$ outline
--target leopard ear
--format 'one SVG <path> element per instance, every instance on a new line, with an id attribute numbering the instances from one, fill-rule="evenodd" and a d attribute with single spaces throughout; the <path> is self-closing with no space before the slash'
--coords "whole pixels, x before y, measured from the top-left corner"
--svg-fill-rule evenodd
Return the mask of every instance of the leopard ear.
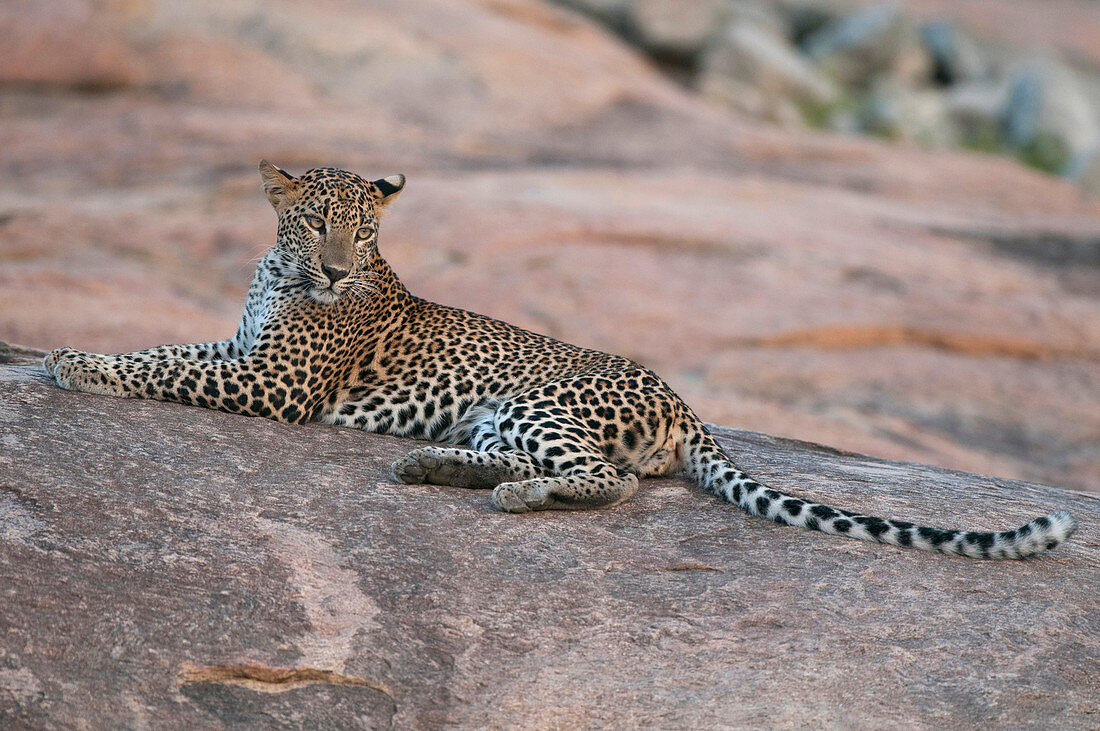
<path id="1" fill-rule="evenodd" d="M 400 193 L 405 185 L 406 179 L 403 174 L 397 174 L 373 181 L 373 185 L 377 187 L 381 195 L 380 203 L 383 208 L 389 205 Z"/>
<path id="2" fill-rule="evenodd" d="M 263 182 L 263 189 L 273 207 L 278 211 L 282 211 L 296 200 L 298 191 L 297 182 L 291 175 L 265 160 L 260 160 L 259 169 Z"/>

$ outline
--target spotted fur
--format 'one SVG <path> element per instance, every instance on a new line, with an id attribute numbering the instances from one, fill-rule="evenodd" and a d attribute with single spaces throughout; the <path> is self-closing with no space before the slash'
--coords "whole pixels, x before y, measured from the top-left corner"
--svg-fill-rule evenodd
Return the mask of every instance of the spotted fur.
<path id="1" fill-rule="evenodd" d="M 350 172 L 322 167 L 295 178 L 264 161 L 260 165 L 263 187 L 278 216 L 277 243 L 258 265 L 238 331 L 232 339 L 214 343 L 166 346 L 124 355 L 99 355 L 63 348 L 48 354 L 44 366 L 63 388 L 126 397 L 168 400 L 293 423 L 318 421 L 453 445 L 419 447 L 393 464 L 399 481 L 493 489 L 492 503 L 506 512 L 592 508 L 617 504 L 635 493 L 639 478 L 685 472 L 705 489 L 758 516 L 827 533 L 950 554 L 986 558 L 1024 558 L 1057 546 L 1074 531 L 1074 519 L 1065 512 L 1039 518 L 1017 529 L 995 533 L 937 529 L 840 510 L 773 490 L 741 472 L 688 406 L 652 371 L 623 357 L 578 347 L 473 313 L 428 302 L 408 293 L 377 248 L 378 220 L 405 184 L 403 175 L 370 182 Z"/>

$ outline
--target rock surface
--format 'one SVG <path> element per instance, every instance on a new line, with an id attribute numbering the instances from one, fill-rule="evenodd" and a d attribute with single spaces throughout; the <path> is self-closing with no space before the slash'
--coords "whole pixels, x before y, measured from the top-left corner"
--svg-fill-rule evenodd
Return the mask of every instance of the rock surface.
<path id="1" fill-rule="evenodd" d="M 1083 489 L 1100 489 L 1100 269 L 1096 262 L 1100 209 L 1072 186 L 1002 159 L 774 128 L 742 119 L 675 85 L 628 47 L 576 13 L 528 0 L 361 3 L 331 0 L 305 11 L 293 4 L 63 1 L 5 4 L 2 25 L 39 38 L 19 46 L 57 51 L 15 54 L 0 67 L 0 227 L 0 339 L 48 348 L 66 344 L 103 353 L 222 338 L 233 332 L 255 260 L 272 240 L 275 219 L 260 191 L 254 165 L 264 156 L 294 171 L 335 164 L 370 174 L 407 173 L 410 183 L 383 225 L 381 248 L 417 294 L 643 361 L 666 377 L 706 419 L 888 457 Z"/>
<path id="2" fill-rule="evenodd" d="M 0 726 L 206 728 L 262 725 L 317 728 L 833 726 L 1089 728 L 1100 712 L 1100 618 L 1096 597 L 1100 568 L 1100 498 L 1034 485 L 869 458 L 745 431 L 718 430 L 743 467 L 778 487 L 852 508 L 954 526 L 1010 527 L 1053 509 L 1072 510 L 1081 524 L 1076 537 L 1053 553 L 1025 562 L 981 562 L 828 537 L 751 518 L 679 479 L 651 481 L 628 503 L 608 511 L 513 516 L 491 510 L 486 492 L 396 484 L 387 466 L 415 443 L 322 425 L 290 426 L 167 403 L 123 400 L 60 391 L 18 352 L 0 367 L 0 654 Z"/>

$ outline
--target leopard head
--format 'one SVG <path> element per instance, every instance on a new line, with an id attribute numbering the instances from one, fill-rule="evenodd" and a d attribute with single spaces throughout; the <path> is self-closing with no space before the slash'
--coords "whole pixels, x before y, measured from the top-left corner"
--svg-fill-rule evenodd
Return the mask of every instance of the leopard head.
<path id="1" fill-rule="evenodd" d="M 294 284 L 302 286 L 315 301 L 328 305 L 345 296 L 367 296 L 372 290 L 372 262 L 377 256 L 378 223 L 387 206 L 398 196 L 405 184 L 405 177 L 399 174 L 369 182 L 355 173 L 332 168 L 315 168 L 296 178 L 263 159 L 259 166 L 264 190 L 278 217 L 278 229 L 275 250 L 285 267 L 285 274 Z"/>

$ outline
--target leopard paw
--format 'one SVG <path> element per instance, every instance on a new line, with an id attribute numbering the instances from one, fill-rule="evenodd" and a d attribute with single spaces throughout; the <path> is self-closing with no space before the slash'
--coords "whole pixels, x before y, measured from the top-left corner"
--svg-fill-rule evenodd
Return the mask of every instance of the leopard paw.
<path id="1" fill-rule="evenodd" d="M 556 502 L 550 492 L 551 485 L 547 480 L 538 478 L 516 482 L 507 482 L 499 485 L 493 490 L 491 501 L 493 505 L 504 512 L 521 513 L 552 508 Z"/>
<path id="2" fill-rule="evenodd" d="M 51 364 L 48 357 L 44 365 L 50 370 L 58 385 L 67 390 L 114 396 L 125 396 L 126 392 L 119 378 L 101 361 L 99 356 L 67 348 L 63 348 L 50 354 L 60 353 Z"/>
<path id="3" fill-rule="evenodd" d="M 69 347 L 64 347 L 55 349 L 46 355 L 43 361 L 43 365 L 47 373 L 52 376 L 54 375 L 56 366 L 58 362 L 70 354 L 77 354 L 81 352 Z"/>
<path id="4" fill-rule="evenodd" d="M 392 470 L 395 478 L 401 482 L 408 484 L 423 484 L 429 482 L 428 477 L 430 471 L 438 466 L 438 460 L 434 459 L 428 455 L 422 454 L 423 450 L 418 449 L 407 454 L 393 463 Z"/>
<path id="5" fill-rule="evenodd" d="M 501 470 L 481 462 L 481 458 L 474 453 L 451 448 L 425 447 L 412 451 L 394 463 L 392 467 L 394 476 L 400 481 L 409 484 L 429 484 L 477 489 L 494 487 L 502 481 Z"/>

